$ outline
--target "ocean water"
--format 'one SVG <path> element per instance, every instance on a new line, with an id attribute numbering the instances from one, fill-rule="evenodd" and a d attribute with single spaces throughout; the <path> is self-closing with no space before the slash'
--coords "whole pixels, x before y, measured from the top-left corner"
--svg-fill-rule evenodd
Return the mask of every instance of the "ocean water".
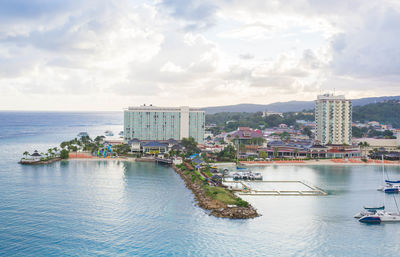
<path id="1" fill-rule="evenodd" d="M 381 183 L 381 167 L 345 166 L 267 167 L 254 169 L 263 173 L 265 179 L 305 180 L 328 191 L 330 195 L 323 197 L 307 196 L 303 197 L 249 196 L 245 198 L 257 208 L 263 216 L 250 220 L 230 220 L 212 217 L 196 206 L 192 194 L 172 169 L 150 163 L 137 163 L 117 161 L 91 161 L 77 160 L 65 161 L 42 166 L 24 166 L 16 164 L 23 152 L 36 150 L 43 151 L 75 136 L 83 130 L 95 136 L 111 129 L 116 134 L 122 129 L 122 113 L 56 113 L 34 112 L 0 112 L 0 256 L 235 256 L 399 256 L 400 224 L 365 225 L 351 217 L 365 205 L 380 204 L 385 200 L 388 210 L 396 210 L 393 197 L 400 203 L 398 196 L 388 196 L 375 190 Z M 392 179 L 400 179 L 400 169 L 396 167 L 386 167 Z"/>

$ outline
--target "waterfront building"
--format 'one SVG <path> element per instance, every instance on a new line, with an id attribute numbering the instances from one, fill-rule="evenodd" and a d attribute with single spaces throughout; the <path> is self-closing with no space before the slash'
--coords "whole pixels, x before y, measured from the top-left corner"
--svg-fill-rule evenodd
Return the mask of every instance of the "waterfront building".
<path id="1" fill-rule="evenodd" d="M 190 108 L 186 106 L 182 107 L 168 107 L 144 106 L 146 105 L 138 107 L 130 107 L 124 110 L 124 141 L 127 142 L 135 138 L 139 140 L 156 141 L 165 141 L 171 139 L 180 140 L 184 138 L 194 137 L 195 141 L 201 144 L 204 142 L 205 116 L 205 112 L 203 110 L 195 108 Z"/>
<path id="2" fill-rule="evenodd" d="M 250 143 L 252 139 L 259 138 L 263 139 L 263 134 L 260 130 L 256 129 L 253 129 L 249 127 L 237 127 L 239 128 L 235 131 L 228 134 L 226 138 L 228 141 L 228 136 L 229 134 L 229 140 L 233 142 L 235 145 L 238 144 L 249 144 L 249 141 Z"/>
<path id="3" fill-rule="evenodd" d="M 340 145 L 345 144 L 352 145 L 352 102 L 343 95 L 323 94 L 325 95 L 319 95 L 315 104 L 315 115 L 316 129 L 315 138 L 321 145 L 332 144 Z"/>
<path id="4" fill-rule="evenodd" d="M 280 112 L 266 111 L 268 110 L 264 111 L 263 112 L 262 117 L 267 117 L 273 115 L 277 115 L 283 118 L 283 114 L 284 113 Z"/>
<path id="5" fill-rule="evenodd" d="M 370 152 L 376 150 L 383 151 L 387 151 L 400 152 L 400 132 L 396 133 L 397 138 L 396 139 L 392 139 L 366 138 L 360 138 L 354 139 L 355 143 L 360 146 L 360 150 L 362 151 L 363 156 L 367 156 Z"/>
<path id="6" fill-rule="evenodd" d="M 39 153 L 36 149 L 33 154 L 30 155 L 30 158 L 26 158 L 29 160 L 36 161 L 40 161 L 40 160 L 42 157 L 41 153 L 40 155 Z"/>

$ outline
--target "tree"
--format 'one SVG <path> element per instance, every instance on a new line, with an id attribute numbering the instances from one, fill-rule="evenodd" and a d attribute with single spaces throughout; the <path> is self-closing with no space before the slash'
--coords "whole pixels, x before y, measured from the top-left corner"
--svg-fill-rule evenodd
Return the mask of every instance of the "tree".
<path id="1" fill-rule="evenodd" d="M 226 146 L 222 151 L 218 153 L 218 159 L 227 161 L 231 161 L 235 159 L 236 157 L 236 152 L 235 148 L 231 145 L 230 144 Z"/>
<path id="2" fill-rule="evenodd" d="M 273 154 L 274 158 L 277 158 L 278 156 L 278 148 L 276 147 L 275 146 Z"/>
<path id="3" fill-rule="evenodd" d="M 63 159 L 68 159 L 69 157 L 69 151 L 65 149 L 62 149 L 60 153 L 60 158 Z"/>
<path id="4" fill-rule="evenodd" d="M 26 150 L 23 154 L 23 155 L 26 159 L 27 155 L 29 155 L 29 152 L 27 151 Z"/>
<path id="5" fill-rule="evenodd" d="M 307 135 L 310 139 L 312 136 L 312 132 L 310 128 L 308 127 L 304 127 L 302 131 L 302 134 Z"/>
<path id="6" fill-rule="evenodd" d="M 290 134 L 289 133 L 285 131 L 286 132 L 281 133 L 280 137 L 282 141 L 289 141 L 290 139 Z"/>
<path id="7" fill-rule="evenodd" d="M 184 138 L 181 140 L 181 144 L 185 149 L 187 154 L 190 155 L 194 153 L 199 153 L 200 151 L 201 150 L 197 147 L 197 143 L 193 137 L 188 137 L 190 138 Z"/>
<path id="8" fill-rule="evenodd" d="M 65 141 L 61 143 L 60 146 L 62 149 L 63 149 L 69 146 L 70 144 L 71 143 Z"/>
<path id="9" fill-rule="evenodd" d="M 260 151 L 259 153 L 259 157 L 261 158 L 265 158 L 264 159 L 268 157 L 268 154 L 264 151 Z"/>

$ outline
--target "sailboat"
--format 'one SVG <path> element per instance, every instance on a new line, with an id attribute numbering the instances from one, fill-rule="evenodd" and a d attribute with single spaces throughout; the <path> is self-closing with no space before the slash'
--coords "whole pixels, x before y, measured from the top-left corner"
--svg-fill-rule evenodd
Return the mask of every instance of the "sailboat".
<path id="1" fill-rule="evenodd" d="M 397 181 L 386 179 L 384 177 L 385 170 L 384 169 L 384 158 L 382 154 L 382 180 L 387 184 L 378 189 L 380 191 L 382 191 L 386 193 L 399 193 L 400 191 L 400 181 L 397 180 Z M 386 173 L 387 177 L 389 176 Z"/>
<path id="2" fill-rule="evenodd" d="M 400 213 L 398 209 L 398 212 L 387 212 L 384 210 L 379 210 L 372 214 L 368 214 L 364 216 L 359 219 L 359 222 L 366 223 L 372 223 L 391 222 L 400 222 Z M 397 202 L 396 202 L 396 206 L 397 206 Z M 395 202 L 396 201 L 395 199 L 394 197 Z"/>
<path id="3" fill-rule="evenodd" d="M 363 217 L 363 216 L 375 214 L 376 212 L 380 210 L 384 210 L 385 208 L 385 206 L 383 205 L 381 206 L 373 207 L 369 207 L 363 206 L 364 210 L 354 215 L 354 218 L 358 218 L 358 219 Z"/>
<path id="4" fill-rule="evenodd" d="M 366 223 L 372 223 L 391 222 L 400 222 L 400 212 L 394 195 L 393 194 L 393 199 L 396 205 L 397 211 L 398 212 L 388 212 L 384 210 L 385 208 L 385 194 L 384 197 L 384 205 L 379 207 L 364 207 L 365 211 L 364 213 L 360 212 L 359 216 L 362 216 L 359 218 L 359 222 Z M 382 172 L 384 175 L 384 166 L 383 155 L 382 158 Z M 386 193 L 385 188 L 387 187 L 384 187 L 384 190 Z"/>
<path id="5" fill-rule="evenodd" d="M 239 170 L 244 170 L 247 168 L 243 167 L 239 167 L 239 144 L 237 144 L 237 148 L 236 159 L 236 169 Z"/>

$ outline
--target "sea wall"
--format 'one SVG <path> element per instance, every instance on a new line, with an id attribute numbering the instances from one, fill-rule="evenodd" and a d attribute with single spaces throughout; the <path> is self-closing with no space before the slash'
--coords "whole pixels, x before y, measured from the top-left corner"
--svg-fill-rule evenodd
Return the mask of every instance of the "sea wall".
<path id="1" fill-rule="evenodd" d="M 192 191 L 194 195 L 199 207 L 210 211 L 210 215 L 218 217 L 234 219 L 246 219 L 258 217 L 259 215 L 255 209 L 250 205 L 247 207 L 230 207 L 222 202 L 207 196 L 203 188 L 197 183 L 192 181 L 191 173 L 188 175 L 180 169 L 173 164 L 172 166 L 175 171 L 184 180 L 186 187 Z"/>

